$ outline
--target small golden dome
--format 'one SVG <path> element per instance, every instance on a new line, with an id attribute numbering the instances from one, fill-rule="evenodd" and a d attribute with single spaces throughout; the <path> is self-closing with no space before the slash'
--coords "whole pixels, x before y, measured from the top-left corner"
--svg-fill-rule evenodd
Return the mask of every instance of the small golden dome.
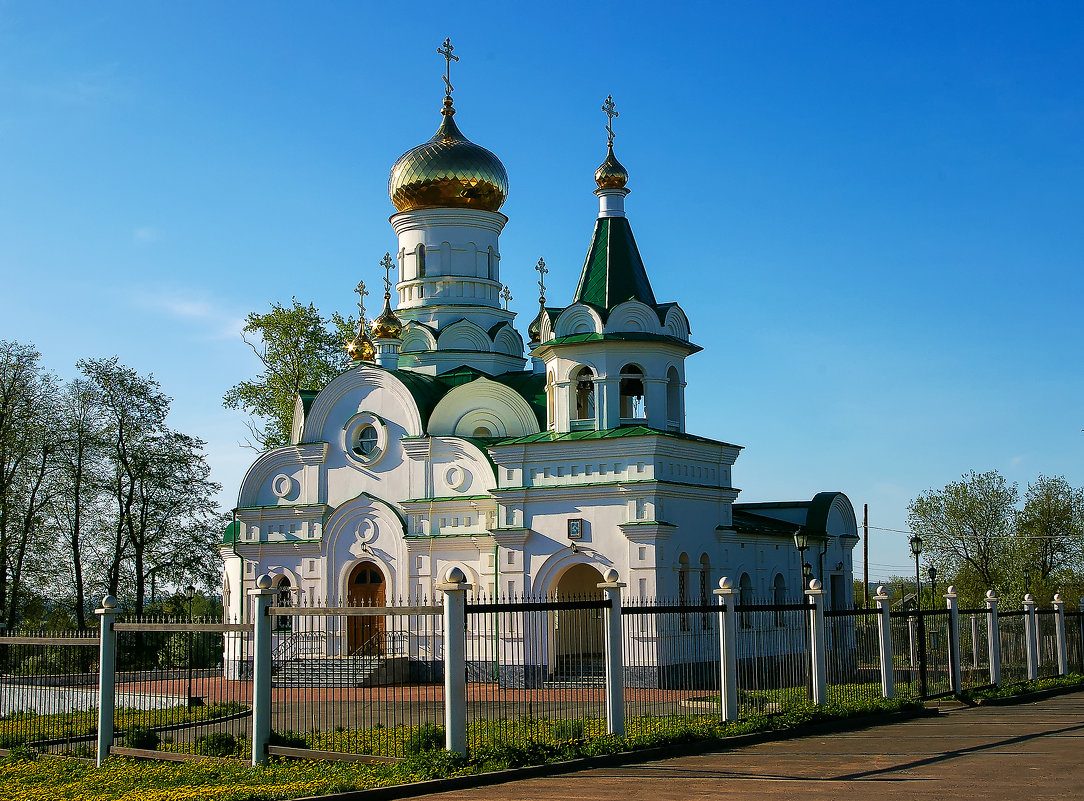
<path id="1" fill-rule="evenodd" d="M 614 154 L 612 144 L 609 144 L 606 158 L 596 171 L 595 180 L 599 189 L 624 189 L 628 181 L 628 173 L 616 158 Z"/>
<path id="2" fill-rule="evenodd" d="M 454 110 L 450 96 L 444 100 L 443 119 L 436 133 L 430 140 L 411 149 L 398 158 L 391 170 L 388 190 L 392 203 L 399 212 L 425 208 L 471 208 L 497 212 L 507 198 L 509 187 L 507 173 L 499 159 L 488 150 L 467 140 L 453 121 Z"/>
<path id="3" fill-rule="evenodd" d="M 402 333 L 403 325 L 390 306 L 390 293 L 385 293 L 384 307 L 381 313 L 371 324 L 370 331 L 375 339 L 399 339 Z"/>
<path id="4" fill-rule="evenodd" d="M 372 362 L 375 358 L 376 353 L 374 345 L 366 333 L 362 333 L 357 337 L 348 343 L 347 347 L 348 353 L 352 361 L 357 362 Z"/>

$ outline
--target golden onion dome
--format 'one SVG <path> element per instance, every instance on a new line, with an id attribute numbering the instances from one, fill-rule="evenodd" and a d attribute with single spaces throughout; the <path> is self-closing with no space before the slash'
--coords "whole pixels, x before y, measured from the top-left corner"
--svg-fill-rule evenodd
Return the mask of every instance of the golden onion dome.
<path id="1" fill-rule="evenodd" d="M 403 325 L 390 306 L 390 293 L 385 293 L 384 307 L 381 313 L 372 323 L 370 329 L 373 337 L 377 339 L 399 339 L 402 333 Z"/>
<path id="2" fill-rule="evenodd" d="M 373 344 L 368 335 L 363 332 L 348 343 L 347 347 L 348 353 L 352 361 L 357 362 L 372 362 L 375 358 L 376 352 Z"/>
<path id="3" fill-rule="evenodd" d="M 608 152 L 606 158 L 596 171 L 595 180 L 599 189 L 625 189 L 628 181 L 628 172 L 615 157 L 612 142 L 608 147 Z"/>
<path id="4" fill-rule="evenodd" d="M 541 340 L 541 323 L 546 309 L 542 308 L 532 322 L 529 324 L 528 329 L 529 345 L 538 344 Z"/>
<path id="5" fill-rule="evenodd" d="M 506 168 L 492 152 L 471 142 L 460 132 L 453 119 L 455 111 L 450 97 L 446 97 L 442 111 L 443 119 L 436 133 L 430 140 L 411 149 L 398 158 L 391 170 L 388 190 L 392 203 L 399 212 L 425 208 L 471 208 L 494 212 L 498 211 L 507 198 L 509 186 Z"/>

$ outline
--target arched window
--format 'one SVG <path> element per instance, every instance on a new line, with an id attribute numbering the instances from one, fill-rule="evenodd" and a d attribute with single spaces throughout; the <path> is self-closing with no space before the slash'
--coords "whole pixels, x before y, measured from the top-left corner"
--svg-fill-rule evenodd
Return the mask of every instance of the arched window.
<path id="1" fill-rule="evenodd" d="M 710 561 L 707 554 L 703 553 L 700 558 L 699 592 L 700 600 L 700 605 L 706 607 L 710 605 Z M 702 615 L 701 625 L 703 629 L 707 630 L 710 626 L 711 617 L 710 613 L 705 611 Z"/>
<path id="2" fill-rule="evenodd" d="M 287 576 L 282 575 L 277 582 L 274 604 L 281 607 L 289 607 L 293 605 L 291 582 Z M 293 618 L 288 615 L 280 615 L 275 617 L 274 630 L 281 632 L 288 632 L 292 631 L 292 626 Z"/>
<path id="3" fill-rule="evenodd" d="M 622 368 L 619 387 L 620 401 L 620 416 L 623 421 L 642 420 L 645 416 L 643 371 L 638 366 L 629 364 Z"/>
<path id="4" fill-rule="evenodd" d="M 785 604 L 787 601 L 785 577 L 780 573 L 777 573 L 774 580 L 773 589 L 773 600 L 774 604 L 779 605 Z M 780 627 L 784 625 L 785 619 L 785 613 L 778 610 L 775 614 L 775 625 Z"/>
<path id="5" fill-rule="evenodd" d="M 689 559 L 686 553 L 681 553 L 679 557 L 678 588 L 679 604 L 687 607 L 690 603 L 690 595 L 689 578 L 690 566 Z M 689 630 L 689 618 L 687 612 L 682 612 L 680 617 L 682 630 Z"/>
<path id="6" fill-rule="evenodd" d="M 673 431 L 678 431 L 682 430 L 681 385 L 679 374 L 675 367 L 670 367 L 667 374 L 667 429 Z"/>
<path id="7" fill-rule="evenodd" d="M 594 423 L 596 415 L 594 372 L 588 367 L 582 367 L 575 374 L 572 381 L 574 396 L 573 421 Z"/>
<path id="8" fill-rule="evenodd" d="M 496 279 L 496 260 L 493 248 L 490 246 L 487 253 L 487 278 L 492 279 Z"/>
<path id="9" fill-rule="evenodd" d="M 739 581 L 739 594 L 738 603 L 742 606 L 750 606 L 753 602 L 753 585 L 750 577 L 748 573 L 743 573 Z M 749 627 L 752 622 L 752 617 L 750 612 L 743 612 L 739 618 L 741 627 Z"/>
<path id="10" fill-rule="evenodd" d="M 416 251 L 417 259 L 417 273 L 419 278 L 424 278 L 426 275 L 426 249 L 423 244 L 419 244 Z"/>

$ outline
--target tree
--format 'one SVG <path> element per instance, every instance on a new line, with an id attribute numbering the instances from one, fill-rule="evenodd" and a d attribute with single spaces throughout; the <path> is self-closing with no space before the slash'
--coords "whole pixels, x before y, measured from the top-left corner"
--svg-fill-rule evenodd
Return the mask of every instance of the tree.
<path id="1" fill-rule="evenodd" d="M 1049 477 L 1040 475 L 1036 481 L 1028 485 L 1024 498 L 1024 506 L 1017 517 L 1017 564 L 1031 571 L 1031 579 L 1037 589 L 1050 590 L 1054 581 L 1077 569 L 1084 554 L 1084 489 L 1073 488 L 1064 477 Z"/>
<path id="2" fill-rule="evenodd" d="M 263 371 L 254 379 L 241 381 L 224 394 L 223 403 L 226 408 L 242 410 L 252 416 L 247 425 L 253 442 L 246 443 L 251 447 L 266 450 L 289 444 L 295 399 L 301 390 L 319 390 L 350 365 L 344 344 L 351 338 L 356 321 L 337 314 L 326 320 L 313 304 L 303 305 L 294 298 L 289 308 L 274 302 L 269 313 L 249 313 L 241 336 L 260 360 Z"/>
<path id="3" fill-rule="evenodd" d="M 910 529 L 922 536 L 924 542 L 923 551 L 928 562 L 937 566 L 945 577 L 953 576 L 960 589 L 972 589 L 981 592 L 999 585 L 1012 552 L 1018 496 L 1017 484 L 1011 484 L 996 471 L 981 473 L 972 472 L 938 490 L 928 490 L 908 505 Z M 976 587 L 959 586 L 965 582 Z"/>

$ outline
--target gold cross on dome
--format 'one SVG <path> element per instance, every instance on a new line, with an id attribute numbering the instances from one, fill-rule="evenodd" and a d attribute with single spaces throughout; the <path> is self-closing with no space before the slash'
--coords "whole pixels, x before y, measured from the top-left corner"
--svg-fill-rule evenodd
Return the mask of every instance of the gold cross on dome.
<path id="1" fill-rule="evenodd" d="M 612 127 L 612 119 L 619 116 L 611 95 L 608 96 L 603 104 L 602 109 L 606 114 L 608 118 L 606 129 L 608 134 L 608 146 L 613 146 L 614 134 Z"/>
<path id="2" fill-rule="evenodd" d="M 390 252 L 386 252 L 384 256 L 380 262 L 380 266 L 384 268 L 385 274 L 384 280 L 385 294 L 390 296 L 391 283 L 390 278 L 390 272 L 396 269 L 396 265 L 390 256 Z"/>
<path id="3" fill-rule="evenodd" d="M 360 281 L 354 291 L 359 295 L 359 301 L 357 305 L 358 306 L 361 320 L 364 321 L 365 317 L 365 309 L 364 300 L 365 296 L 369 294 L 368 290 L 366 288 L 364 281 Z"/>
<path id="4" fill-rule="evenodd" d="M 507 311 L 509 302 L 513 297 L 508 286 L 504 285 L 500 295 L 504 302 L 504 307 Z"/>
<path id="5" fill-rule="evenodd" d="M 455 56 L 452 52 L 454 48 L 450 43 L 450 37 L 445 39 L 442 48 L 438 48 L 437 52 L 445 57 L 446 61 L 446 74 L 443 79 L 446 85 L 446 95 L 450 97 L 454 89 L 450 82 L 450 65 L 452 61 L 459 62 L 459 57 Z"/>
<path id="6" fill-rule="evenodd" d="M 543 258 L 540 258 L 534 269 L 539 273 L 540 277 L 538 284 L 540 288 L 540 295 L 539 302 L 544 305 L 545 301 L 545 276 L 549 271 L 547 268 Z"/>

